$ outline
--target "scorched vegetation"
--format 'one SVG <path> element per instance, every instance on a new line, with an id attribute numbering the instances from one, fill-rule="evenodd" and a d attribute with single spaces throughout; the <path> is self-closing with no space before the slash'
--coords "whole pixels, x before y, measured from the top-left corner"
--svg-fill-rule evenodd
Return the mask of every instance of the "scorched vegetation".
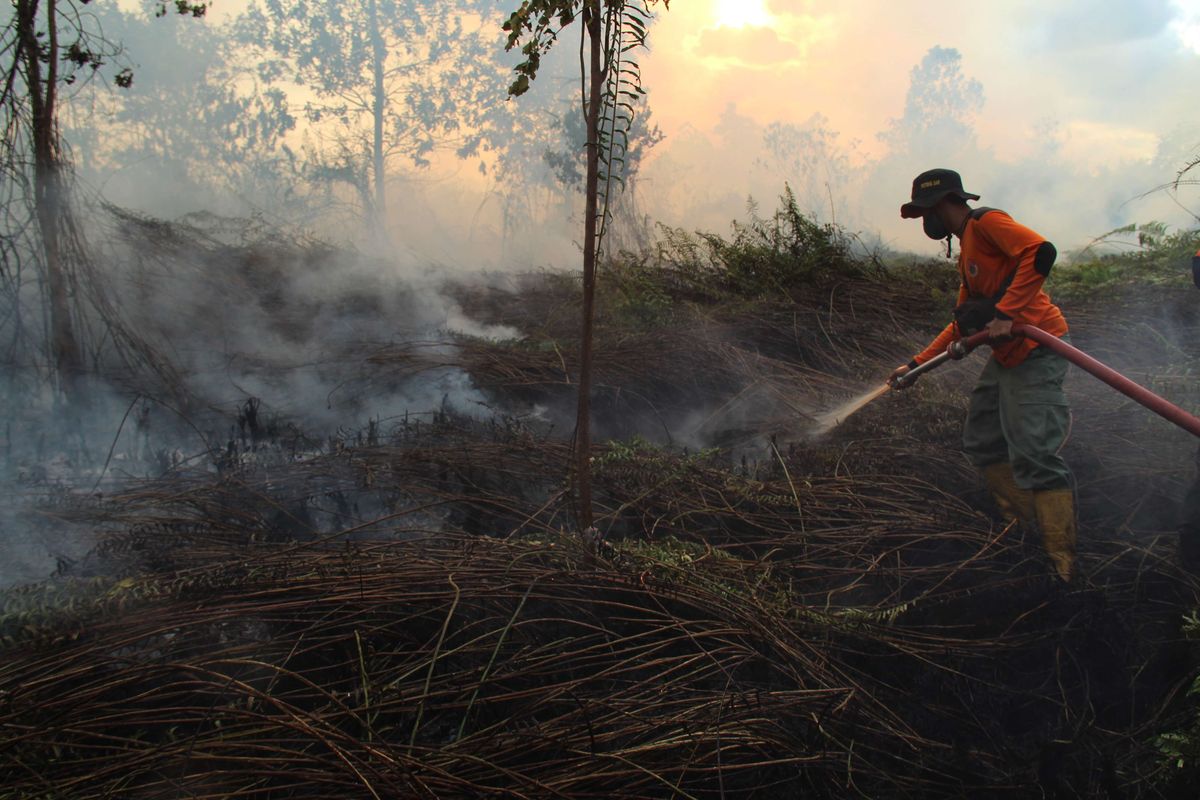
<path id="1" fill-rule="evenodd" d="M 1075 418 L 1068 455 L 1080 482 L 1080 576 L 1068 589 L 1052 578 L 1035 533 L 1001 521 L 958 452 L 958 424 L 980 357 L 935 373 L 906 394 L 884 397 L 823 439 L 806 436 L 813 414 L 879 380 L 944 320 L 955 278 L 952 265 L 860 256 L 845 232 L 803 217 L 788 194 L 777 214 L 740 223 L 729 237 L 665 229 L 652 249 L 608 258 L 598 273 L 593 421 L 594 531 L 581 532 L 568 483 L 578 350 L 578 281 L 555 272 L 461 280 L 439 288 L 446 303 L 491 330 L 382 341 L 375 315 L 420 306 L 395 287 L 334 296 L 351 320 L 349 331 L 311 336 L 315 308 L 296 304 L 271 276 L 278 252 L 326 265 L 329 251 L 261 237 L 222 242 L 191 229 L 122 216 L 119 230 L 145 259 L 133 274 L 152 292 L 159 262 L 190 252 L 222 293 L 180 304 L 166 351 L 178 352 L 214 297 L 256 310 L 278 341 L 302 342 L 329 380 L 356 397 L 407 392 L 429 375 L 466 375 L 480 402 L 457 406 L 448 389 L 439 412 L 357 418 L 359 405 L 335 401 L 310 418 L 250 397 L 225 406 L 179 377 L 205 439 L 199 455 L 136 462 L 144 476 L 76 488 L 25 469 L 22 490 L 32 500 L 5 524 L 86 531 L 95 546 L 47 580 L 6 590 L 0 620 L 0 797 L 912 797 L 1184 797 L 1197 776 L 1194 626 L 1197 580 L 1177 566 L 1172 526 L 1194 448 L 1174 429 L 1078 373 L 1069 380 Z M 1075 344 L 1195 408 L 1197 304 L 1172 282 L 1137 283 L 1138 304 L 1088 292 L 1078 269 L 1061 268 Z M 246 347 L 246 358 L 265 376 L 295 369 Z M 125 385 L 152 396 L 162 377 L 122 374 Z"/>

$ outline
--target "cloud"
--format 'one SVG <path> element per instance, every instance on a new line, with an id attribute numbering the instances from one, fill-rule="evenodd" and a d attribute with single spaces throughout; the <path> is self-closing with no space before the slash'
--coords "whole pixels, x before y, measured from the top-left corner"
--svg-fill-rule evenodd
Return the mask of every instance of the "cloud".
<path id="1" fill-rule="evenodd" d="M 1085 120 L 1077 120 L 1066 124 L 1060 134 L 1059 149 L 1064 157 L 1078 164 L 1091 168 L 1107 164 L 1133 160 L 1148 161 L 1154 158 L 1159 147 L 1160 137 L 1152 132 L 1129 126 Z"/>
<path id="2" fill-rule="evenodd" d="M 1053 47 L 1086 48 L 1105 46 L 1159 37 L 1167 30 L 1174 16 L 1171 0 L 1142 0 L 1136 4 L 1125 0 L 1073 0 L 1054 7 L 1055 11 L 1048 16 L 1045 26 L 1048 44 Z"/>
<path id="3" fill-rule="evenodd" d="M 707 58 L 725 62 L 730 65 L 754 68 L 768 68 L 800 60 L 803 56 L 803 50 L 793 42 L 782 39 L 774 29 L 760 26 L 754 27 L 737 28 L 722 27 L 705 29 L 700 35 L 698 43 L 699 54 Z"/>
<path id="4" fill-rule="evenodd" d="M 1182 45 L 1196 55 L 1200 55 L 1200 7 L 1196 7 L 1185 0 L 1173 0 L 1178 15 L 1171 23 L 1171 28 L 1178 38 Z"/>

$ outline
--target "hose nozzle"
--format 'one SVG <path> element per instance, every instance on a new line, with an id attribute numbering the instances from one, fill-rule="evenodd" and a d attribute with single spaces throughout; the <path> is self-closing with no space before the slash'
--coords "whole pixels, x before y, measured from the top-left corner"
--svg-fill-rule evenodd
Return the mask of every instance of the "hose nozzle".
<path id="1" fill-rule="evenodd" d="M 903 374 L 894 378 L 889 378 L 888 383 L 893 389 L 904 389 L 914 384 L 921 375 L 940 366 L 950 360 L 960 360 L 972 352 L 974 348 L 987 341 L 987 331 L 982 331 L 966 339 L 956 340 L 950 343 L 946 350 Z"/>

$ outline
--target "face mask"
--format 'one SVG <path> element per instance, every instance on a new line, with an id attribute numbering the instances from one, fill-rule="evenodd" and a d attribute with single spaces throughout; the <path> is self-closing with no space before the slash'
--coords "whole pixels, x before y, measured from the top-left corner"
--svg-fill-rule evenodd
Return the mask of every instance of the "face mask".
<path id="1" fill-rule="evenodd" d="M 930 212 L 923 215 L 923 228 L 926 235 L 931 239 L 938 240 L 947 238 L 950 234 L 938 216 L 934 212 Z"/>

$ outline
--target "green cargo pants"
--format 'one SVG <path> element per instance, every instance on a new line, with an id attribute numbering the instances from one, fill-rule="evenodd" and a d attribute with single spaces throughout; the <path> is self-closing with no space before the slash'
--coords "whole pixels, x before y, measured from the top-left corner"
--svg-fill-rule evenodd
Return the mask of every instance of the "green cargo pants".
<path id="1" fill-rule="evenodd" d="M 1002 367 L 994 358 L 989 360 L 972 392 L 963 435 L 964 451 L 969 461 L 980 469 L 1006 460 L 1011 464 L 1015 480 L 1020 488 L 1037 491 L 1071 487 L 1071 474 L 1059 451 L 1066 438 L 1070 423 L 1070 413 L 1062 385 L 1068 364 L 1065 359 L 1043 347 L 1037 347 L 1021 364 L 1011 368 Z"/>

